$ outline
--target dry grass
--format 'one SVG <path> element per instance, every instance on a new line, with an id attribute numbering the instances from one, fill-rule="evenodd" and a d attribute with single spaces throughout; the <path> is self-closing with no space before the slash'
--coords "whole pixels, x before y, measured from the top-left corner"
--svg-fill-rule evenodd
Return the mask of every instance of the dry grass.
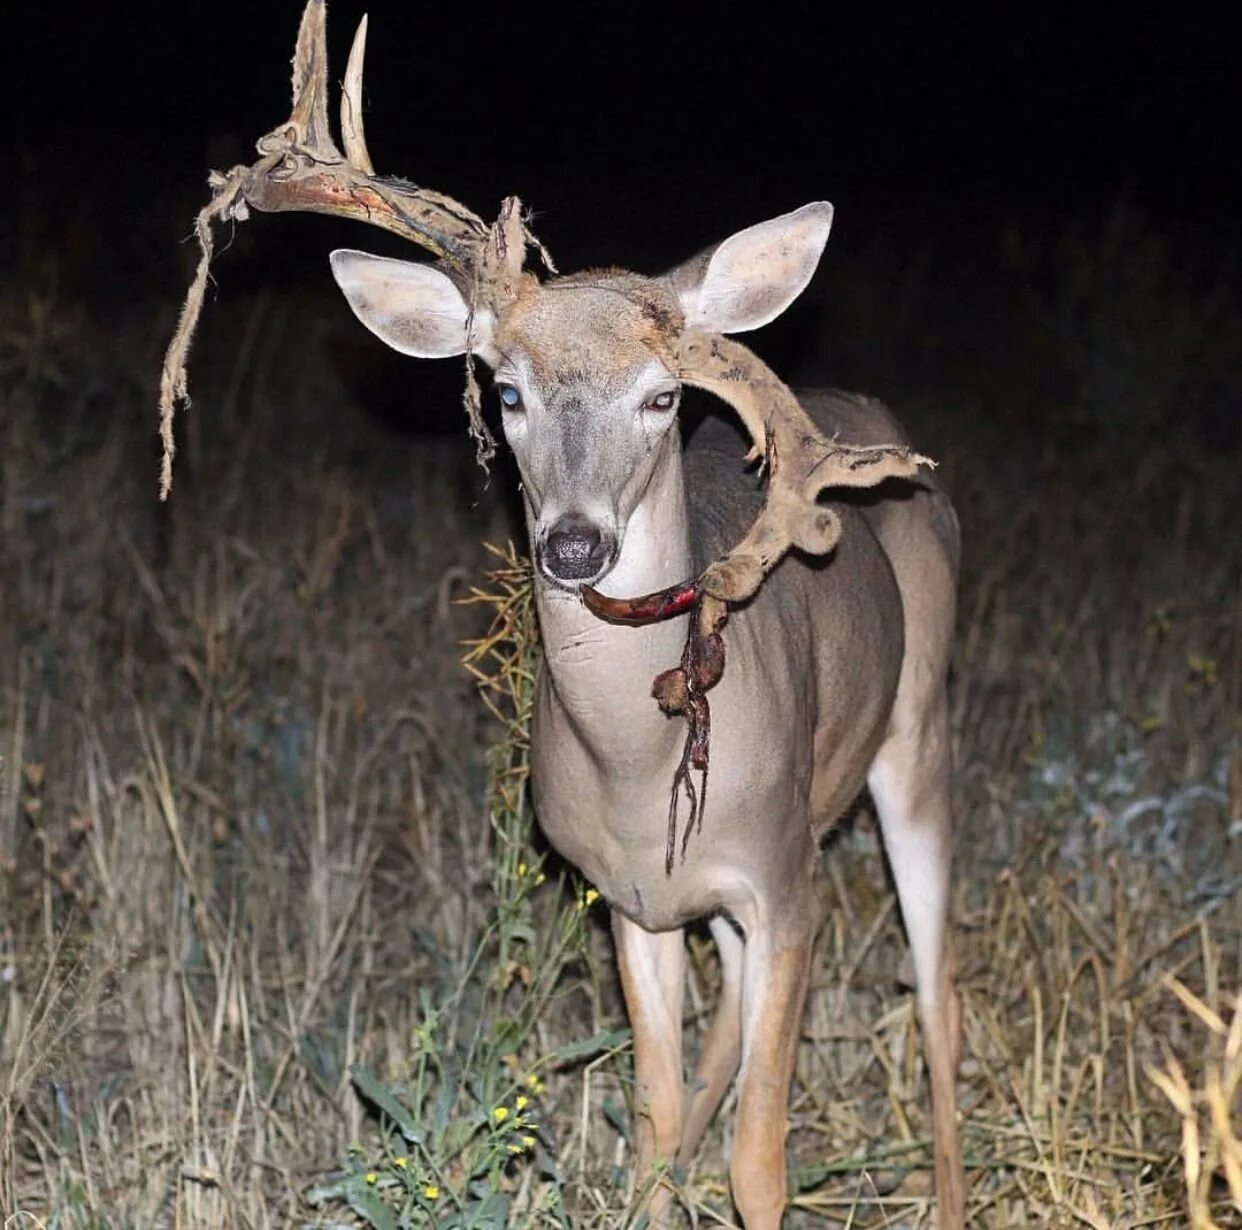
<path id="1" fill-rule="evenodd" d="M 9 421 L 0 517 L 0 1210 L 18 1225 L 240 1227 L 355 1224 L 345 1204 L 309 1205 L 304 1194 L 345 1165 L 384 1165 L 378 1123 L 349 1076 L 360 1061 L 394 1089 L 406 1089 L 431 1005 L 452 1001 L 459 1028 L 528 998 L 530 955 L 576 906 L 570 887 L 514 888 L 540 855 L 501 825 L 492 744 L 514 747 L 478 702 L 457 645 L 482 631 L 487 612 L 454 605 L 488 564 L 480 543 L 512 532 L 494 497 L 477 498 L 462 440 L 418 452 L 332 405 L 349 397 L 328 367 L 287 368 L 288 309 L 265 297 L 206 339 L 197 381 L 206 424 L 190 423 L 187 465 L 168 513 L 153 511 L 153 464 L 136 422 L 145 409 L 122 379 L 103 417 L 73 398 L 88 382 L 81 325 L 71 348 L 47 326 L 70 318 L 57 304 L 41 318 L 16 297 L 6 308 L 0 391 Z M 1242 1004 L 1242 666 L 1235 480 L 1224 460 L 1170 447 L 1121 458 L 1061 455 L 1014 467 L 1024 442 L 982 439 L 970 414 L 950 410 L 922 426 L 919 443 L 943 458 L 969 543 L 954 694 L 960 828 L 956 918 L 966 1025 L 961 1099 L 973 1223 L 985 1227 L 1242 1225 Z M 898 919 L 873 825 L 864 809 L 833 839 L 824 859 L 825 926 L 793 1096 L 794 1225 L 929 1225 L 927 1107 Z M 511 1225 L 624 1226 L 628 1054 L 613 1047 L 585 1062 L 566 1054 L 546 1069 L 539 1164 L 519 1159 L 503 1171 Z M 605 930 L 594 924 L 587 954 L 566 954 L 521 1043 L 521 1064 L 623 1023 Z M 732 1225 L 723 1174 L 729 1105 L 683 1188 L 698 1225 Z M 716 972 L 709 944 L 694 936 L 688 1038 L 711 1005 Z M 520 896 L 536 945 L 496 923 Z M 517 935 L 501 968 L 475 959 Z M 155 347 L 112 361 L 137 372 Z"/>

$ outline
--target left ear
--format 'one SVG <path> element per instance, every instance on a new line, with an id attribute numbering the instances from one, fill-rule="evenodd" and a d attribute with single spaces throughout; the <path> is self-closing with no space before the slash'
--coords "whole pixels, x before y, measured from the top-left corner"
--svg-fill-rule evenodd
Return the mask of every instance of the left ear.
<path id="1" fill-rule="evenodd" d="M 803 292 L 817 267 L 831 227 L 833 208 L 828 202 L 814 202 L 792 212 L 745 229 L 665 275 L 682 305 L 687 326 L 711 332 L 734 333 L 756 329 L 778 317 Z"/>

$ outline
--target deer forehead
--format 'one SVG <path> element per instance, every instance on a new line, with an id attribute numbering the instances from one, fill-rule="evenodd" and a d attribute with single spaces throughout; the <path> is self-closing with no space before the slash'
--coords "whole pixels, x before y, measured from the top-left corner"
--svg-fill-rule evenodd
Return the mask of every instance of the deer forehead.
<path id="1" fill-rule="evenodd" d="M 547 388 L 588 376 L 594 383 L 618 389 L 631 383 L 656 360 L 671 374 L 676 370 L 677 341 L 684 321 L 678 304 L 670 290 L 650 279 L 619 271 L 595 271 L 557 279 L 531 288 L 504 311 L 498 323 L 495 340 L 499 352 L 513 361 L 522 361 L 538 384 Z"/>

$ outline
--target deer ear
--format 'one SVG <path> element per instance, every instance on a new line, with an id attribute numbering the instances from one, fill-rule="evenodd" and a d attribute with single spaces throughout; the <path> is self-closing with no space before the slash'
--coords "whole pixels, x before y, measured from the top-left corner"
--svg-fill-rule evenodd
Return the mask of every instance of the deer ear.
<path id="1" fill-rule="evenodd" d="M 667 279 L 677 294 L 689 327 L 720 333 L 737 333 L 755 329 L 780 316 L 807 286 L 817 266 L 831 227 L 833 208 L 828 202 L 814 202 L 794 211 L 743 230 L 668 273 Z"/>
<path id="2" fill-rule="evenodd" d="M 390 259 L 352 250 L 335 250 L 330 257 L 332 272 L 354 313 L 369 330 L 398 352 L 422 358 L 440 358 L 464 354 L 468 345 L 469 305 L 452 280 L 434 265 Z M 473 347 L 477 352 L 491 336 L 491 313 L 477 312 L 472 325 Z"/>

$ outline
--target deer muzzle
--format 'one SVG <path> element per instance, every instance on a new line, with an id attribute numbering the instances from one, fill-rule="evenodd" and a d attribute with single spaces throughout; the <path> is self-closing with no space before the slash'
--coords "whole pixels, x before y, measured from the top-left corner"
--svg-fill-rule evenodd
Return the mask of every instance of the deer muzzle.
<path id="1" fill-rule="evenodd" d="M 541 572 L 552 582 L 565 588 L 576 589 L 583 583 L 599 580 L 614 564 L 617 553 L 617 540 L 615 534 L 602 528 L 581 514 L 570 513 L 559 516 L 538 544 L 537 557 Z"/>

